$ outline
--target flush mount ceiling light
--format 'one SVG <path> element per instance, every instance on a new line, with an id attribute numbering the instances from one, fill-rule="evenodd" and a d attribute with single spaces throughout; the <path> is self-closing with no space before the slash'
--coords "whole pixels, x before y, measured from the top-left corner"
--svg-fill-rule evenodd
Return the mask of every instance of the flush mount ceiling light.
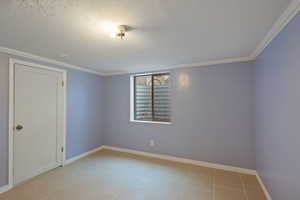
<path id="1" fill-rule="evenodd" d="M 120 25 L 116 27 L 115 30 L 114 30 L 110 33 L 110 37 L 113 38 L 118 38 L 122 40 L 125 38 L 126 34 L 126 32 L 130 31 L 129 30 L 129 27 L 124 25 Z"/>
<path id="2" fill-rule="evenodd" d="M 112 38 L 118 38 L 122 40 L 124 40 L 124 39 L 129 31 L 133 30 L 133 28 L 129 26 L 125 25 L 115 25 L 117 24 L 110 21 L 103 21 L 101 24 L 103 31 L 108 34 Z"/>

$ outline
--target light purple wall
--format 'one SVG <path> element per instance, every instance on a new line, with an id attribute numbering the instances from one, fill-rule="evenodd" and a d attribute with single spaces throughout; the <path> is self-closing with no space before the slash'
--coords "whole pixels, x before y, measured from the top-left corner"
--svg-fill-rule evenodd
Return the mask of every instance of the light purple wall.
<path id="1" fill-rule="evenodd" d="M 256 129 L 257 169 L 272 196 L 273 200 L 300 200 L 300 143 L 300 95 L 300 15 L 298 14 L 292 21 L 269 46 L 258 59 L 256 62 L 256 71 L 257 78 L 256 83 L 257 99 Z"/>
<path id="2" fill-rule="evenodd" d="M 82 72 L 73 70 L 68 70 L 68 105 L 67 109 L 68 113 L 67 118 L 67 159 L 88 151 L 94 148 L 98 147 L 103 144 L 103 139 L 102 141 L 103 134 L 102 130 L 104 114 L 103 106 L 104 100 L 104 78 L 97 75 Z"/>
<path id="3" fill-rule="evenodd" d="M 70 158 L 79 154 L 86 152 L 103 144 L 102 136 L 103 114 L 103 90 L 104 82 L 103 77 L 96 75 L 75 70 L 68 69 L 67 109 L 67 154 L 67 158 Z M 7 184 L 8 176 L 7 178 L 8 170 L 8 143 L 7 145 L 8 137 L 8 87 L 9 83 L 8 70 L 9 55 L 0 53 L 0 187 Z"/>
<path id="4" fill-rule="evenodd" d="M 176 156 L 215 163 L 225 164 L 254 169 L 255 168 L 254 131 L 254 113 L 255 107 L 253 98 L 254 94 L 254 72 L 253 62 L 245 62 L 243 63 L 225 64 L 221 66 L 215 66 L 184 69 L 172 71 L 172 125 L 167 125 L 149 124 L 129 122 L 129 112 L 130 99 L 129 94 L 130 88 L 129 75 L 114 76 L 105 78 L 105 108 L 104 143 L 108 145 Z M 179 74 L 187 74 L 190 79 L 190 86 L 185 89 L 179 88 L 178 81 Z M 154 139 L 157 142 L 155 148 L 148 145 L 150 139 Z"/>
<path id="5" fill-rule="evenodd" d="M 6 55 L 0 54 L 0 187 L 7 184 L 8 176 L 8 123 L 8 93 L 9 89 L 8 84 L 9 86 L 8 77 L 8 60 Z"/>

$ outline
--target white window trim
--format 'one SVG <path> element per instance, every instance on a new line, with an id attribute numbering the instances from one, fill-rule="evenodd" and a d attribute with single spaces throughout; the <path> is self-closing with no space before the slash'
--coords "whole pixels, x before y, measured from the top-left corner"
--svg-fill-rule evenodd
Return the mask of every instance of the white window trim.
<path id="1" fill-rule="evenodd" d="M 151 121 L 135 120 L 134 117 L 134 79 L 136 76 L 149 75 L 165 73 L 170 73 L 169 71 L 165 71 L 163 72 L 155 72 L 151 73 L 135 74 L 130 76 L 130 122 L 140 123 L 157 124 L 170 125 L 173 123 L 171 122 L 155 121 Z"/>

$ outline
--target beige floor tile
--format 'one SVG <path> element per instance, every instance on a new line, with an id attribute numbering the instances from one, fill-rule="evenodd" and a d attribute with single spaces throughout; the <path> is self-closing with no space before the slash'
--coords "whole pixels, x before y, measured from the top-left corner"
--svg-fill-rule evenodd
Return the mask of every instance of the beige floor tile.
<path id="1" fill-rule="evenodd" d="M 243 175 L 236 173 L 220 170 L 168 161 L 112 151 L 105 150 L 75 162 L 62 168 L 58 168 L 38 176 L 15 187 L 14 189 L 0 195 L 0 200 L 99 200 L 103 199 L 108 200 L 201 200 L 245 200 L 244 184 L 245 188 L 250 200 L 265 200 L 262 191 L 253 176 Z"/>
<path id="2" fill-rule="evenodd" d="M 213 193 L 212 186 L 212 185 L 208 187 L 204 186 L 194 185 L 190 184 L 185 187 L 183 187 L 179 189 L 180 193 L 180 200 L 212 200 Z"/>
<path id="3" fill-rule="evenodd" d="M 156 190 L 144 188 L 145 189 L 131 190 L 124 190 L 123 192 L 119 193 L 117 200 L 161 200 L 169 200 L 167 199 L 174 200 L 180 200 L 180 195 L 179 190 L 174 189 L 176 188 L 171 189 L 171 187 L 167 187 L 169 188 L 162 188 L 158 189 L 158 187 Z"/>
<path id="4" fill-rule="evenodd" d="M 267 200 L 267 199 L 262 189 L 260 188 L 255 189 L 251 188 L 252 189 L 247 188 L 246 191 L 248 198 L 248 200 Z"/>
<path id="5" fill-rule="evenodd" d="M 221 170 L 216 169 L 213 176 L 214 180 L 214 184 L 216 185 L 223 186 L 234 189 L 243 190 L 243 184 L 241 180 L 240 174 L 238 173 L 231 172 L 227 171 Z"/>
<path id="6" fill-rule="evenodd" d="M 40 200 L 40 199 L 42 200 L 46 198 L 46 195 L 42 194 L 38 189 L 37 191 L 36 185 L 32 184 L 29 182 L 27 183 L 18 185 L 14 188 L 6 193 L 0 194 L 0 200 Z"/>
<path id="7" fill-rule="evenodd" d="M 189 166 L 188 169 L 186 178 L 186 182 L 188 186 L 193 185 L 199 187 L 200 187 L 205 190 L 211 191 L 212 189 L 213 172 L 214 170 L 210 168 L 203 167 L 197 166 Z"/>
<path id="8" fill-rule="evenodd" d="M 102 199 L 109 200 L 114 200 L 116 199 L 118 194 L 115 191 L 111 190 L 107 187 L 103 187 L 103 185 L 98 185 L 94 183 L 78 183 L 80 184 L 73 185 L 69 187 L 55 192 L 51 195 L 50 194 L 47 200 L 98 200 Z"/>
<path id="9" fill-rule="evenodd" d="M 189 167 L 188 165 L 188 170 L 190 174 L 200 177 L 201 176 L 206 177 L 210 176 L 208 177 L 212 177 L 214 174 L 214 169 L 205 167 L 198 166 L 194 166 L 190 165 Z"/>
<path id="10" fill-rule="evenodd" d="M 231 189 L 224 187 L 220 187 L 216 186 L 214 189 L 214 200 L 247 200 L 246 196 L 244 192 L 244 191 L 237 190 L 235 189 Z"/>
<path id="11" fill-rule="evenodd" d="M 260 188 L 260 184 L 256 176 L 254 175 L 250 175 L 242 174 L 241 177 L 244 184 L 246 188 L 254 189 L 258 189 Z"/>

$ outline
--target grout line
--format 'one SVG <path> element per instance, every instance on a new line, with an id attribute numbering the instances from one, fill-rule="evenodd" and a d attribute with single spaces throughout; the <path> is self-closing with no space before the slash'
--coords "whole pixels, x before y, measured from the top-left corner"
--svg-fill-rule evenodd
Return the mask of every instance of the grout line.
<path id="1" fill-rule="evenodd" d="M 243 191 L 246 198 L 246 200 L 249 200 L 248 195 L 247 193 L 245 184 L 242 178 L 242 176 L 243 175 L 239 174 L 240 179 L 243 187 Z"/>

